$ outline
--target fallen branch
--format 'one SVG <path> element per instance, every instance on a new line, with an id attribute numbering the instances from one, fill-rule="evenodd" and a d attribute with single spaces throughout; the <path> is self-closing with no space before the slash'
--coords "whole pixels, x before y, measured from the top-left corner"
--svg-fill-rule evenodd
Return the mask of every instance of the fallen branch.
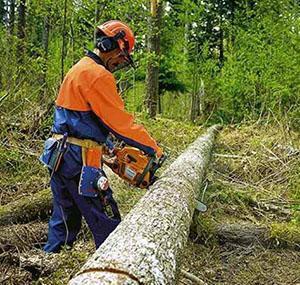
<path id="1" fill-rule="evenodd" d="M 25 250 L 29 249 L 36 245 L 36 246 L 46 239 L 47 225 L 43 223 L 28 223 L 30 224 L 5 226 L 0 228 L 0 254 L 4 253 L 9 251 L 11 253 L 16 251 L 21 252 Z"/>
<path id="2" fill-rule="evenodd" d="M 184 270 L 180 270 L 181 275 L 186 278 L 192 281 L 194 285 L 195 284 L 196 285 L 196 284 L 199 285 L 204 285 L 208 284 L 206 283 L 202 280 L 191 273 Z"/>
<path id="3" fill-rule="evenodd" d="M 150 190 L 128 214 L 123 221 L 82 268 L 75 278 L 70 281 L 70 285 L 82 284 L 174 284 L 176 278 L 177 260 L 186 243 L 194 211 L 196 198 L 209 163 L 215 137 L 219 127 L 214 126 L 209 129 L 206 135 L 199 138 L 181 155 L 171 165 L 163 174 L 161 178 L 152 186 Z"/>
<path id="4" fill-rule="evenodd" d="M 40 219 L 44 219 L 49 217 L 49 214 L 52 207 L 52 203 L 51 192 L 48 188 L 37 193 L 23 197 L 13 202 L 7 204 L 0 207 L 0 226 L 13 224 L 16 223 L 24 223 Z"/>

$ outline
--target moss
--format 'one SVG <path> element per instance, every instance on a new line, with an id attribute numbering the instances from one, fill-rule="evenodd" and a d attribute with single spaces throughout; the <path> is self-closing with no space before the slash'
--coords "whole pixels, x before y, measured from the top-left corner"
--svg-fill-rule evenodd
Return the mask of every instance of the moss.
<path id="1" fill-rule="evenodd" d="M 209 185 L 205 196 L 208 206 L 208 212 L 199 216 L 197 222 L 197 229 L 206 246 L 189 243 L 186 256 L 187 269 L 203 274 L 204 280 L 217 284 L 226 280 L 232 280 L 232 284 L 262 284 L 261 271 L 268 277 L 263 284 L 271 284 L 272 278 L 276 276 L 277 283 L 292 283 L 299 271 L 299 257 L 296 252 L 278 249 L 274 250 L 257 248 L 255 252 L 251 253 L 252 248 L 244 248 L 232 245 L 232 248 L 221 247 L 215 243 L 214 235 L 216 223 L 250 221 L 257 223 L 259 213 L 262 220 L 258 220 L 264 225 L 270 224 L 270 238 L 272 243 L 277 244 L 295 246 L 300 240 L 299 226 L 300 222 L 299 206 L 300 194 L 300 180 L 299 157 L 288 157 L 285 151 L 276 146 L 280 144 L 284 146 L 291 145 L 299 149 L 299 135 L 292 132 L 285 133 L 273 126 L 241 125 L 226 127 L 220 134 L 215 152 L 219 154 L 239 156 L 235 158 L 216 156 L 211 171 L 208 176 L 213 183 Z M 22 157 L 21 153 L 11 155 L 9 159 L 14 165 L 18 164 L 15 159 L 24 159 L 16 169 L 7 168 L 0 182 L 1 190 L 9 192 L 10 200 L 23 196 L 21 200 L 0 207 L 0 219 L 7 213 L 14 213 L 22 219 L 25 211 L 32 213 L 36 210 L 30 194 L 38 189 L 48 181 L 48 176 L 46 172 L 38 163 L 36 157 L 26 156 Z M 192 142 L 202 133 L 202 128 L 187 124 L 162 118 L 150 119 L 138 114 L 137 121 L 144 124 L 149 131 L 171 154 L 166 166 L 174 159 Z M 68 280 L 84 262 L 87 257 L 94 250 L 92 245 L 87 248 L 83 247 L 64 252 L 61 256 L 63 264 L 56 272 L 49 276 L 41 279 L 39 284 L 66 284 Z M 118 178 L 110 179 L 123 215 L 129 211 L 146 191 L 132 188 Z M 259 212 L 253 209 L 252 204 L 257 201 L 280 203 L 293 210 L 293 218 L 291 223 L 280 223 L 278 215 L 273 213 L 269 214 L 263 209 Z M 42 190 L 38 196 L 44 208 L 51 200 L 50 190 Z M 273 155 L 267 149 L 271 150 L 279 159 L 272 159 Z M 245 266 L 243 261 L 248 262 L 249 266 Z M 292 269 L 290 265 L 293 258 Z M 220 276 L 225 279 L 220 281 Z M 16 210 L 20 204 L 20 210 Z"/>
<path id="2" fill-rule="evenodd" d="M 206 244 L 211 244 L 216 242 L 215 236 L 214 236 L 216 225 L 214 221 L 209 215 L 205 214 L 200 214 L 196 212 L 193 219 L 193 223 L 191 227 L 192 238 Z"/>
<path id="3" fill-rule="evenodd" d="M 70 279 L 76 274 L 85 262 L 89 256 L 94 250 L 94 246 L 90 241 L 85 243 L 77 243 L 73 249 L 63 248 L 61 252 L 57 254 L 59 256 L 55 259 L 61 261 L 61 266 L 58 267 L 56 271 L 49 275 L 44 277 L 39 278 L 37 281 L 33 282 L 33 285 L 58 285 L 67 284 Z"/>
<path id="4" fill-rule="evenodd" d="M 285 244 L 288 246 L 294 247 L 298 249 L 300 249 L 300 229 L 298 225 L 294 223 L 273 223 L 270 227 L 270 236 L 273 241 L 274 242 L 278 244 L 278 243 Z"/>

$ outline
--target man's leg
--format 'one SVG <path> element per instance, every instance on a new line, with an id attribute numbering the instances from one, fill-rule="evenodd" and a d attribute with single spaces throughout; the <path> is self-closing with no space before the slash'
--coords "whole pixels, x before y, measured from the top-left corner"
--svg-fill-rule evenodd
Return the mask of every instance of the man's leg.
<path id="1" fill-rule="evenodd" d="M 68 185 L 68 190 L 81 213 L 84 217 L 93 235 L 96 247 L 97 248 L 101 245 L 108 236 L 117 226 L 121 222 L 120 214 L 118 209 L 117 204 L 113 198 L 111 189 L 107 190 L 108 203 L 109 202 L 112 208 L 115 217 L 110 218 L 105 214 L 103 205 L 99 197 L 92 198 L 83 196 L 78 194 L 78 185 L 80 176 L 78 175 L 76 180 L 75 178 L 70 181 Z"/>
<path id="2" fill-rule="evenodd" d="M 79 210 L 73 200 L 67 188 L 67 186 L 70 180 L 66 179 L 58 173 L 55 173 L 52 177 L 50 184 L 53 195 L 53 209 L 52 216 L 49 222 L 48 240 L 44 248 L 45 252 L 58 252 L 62 246 L 67 245 L 72 245 L 76 238 L 81 226 L 81 214 Z"/>

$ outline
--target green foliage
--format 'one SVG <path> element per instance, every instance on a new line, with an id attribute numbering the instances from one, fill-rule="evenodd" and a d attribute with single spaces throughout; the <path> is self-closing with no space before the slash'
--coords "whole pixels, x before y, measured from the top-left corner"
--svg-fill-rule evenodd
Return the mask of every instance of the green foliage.
<path id="1" fill-rule="evenodd" d="M 218 117 L 227 122 L 233 121 L 238 122 L 246 118 L 256 118 L 272 113 L 281 118 L 287 116 L 295 128 L 299 125 L 299 90 L 300 82 L 297 74 L 300 64 L 298 55 L 300 43 L 298 33 L 299 27 L 299 23 L 295 18 L 299 10 L 296 6 L 290 7 L 287 2 L 281 1 L 280 12 L 276 13 L 272 9 L 268 10 L 265 2 L 261 2 L 253 12 L 256 16 L 247 21 L 247 28 L 241 27 L 237 29 L 233 45 L 225 52 L 226 60 L 221 71 L 214 80 L 215 85 L 212 91 L 217 105 L 217 109 L 213 117 Z"/>
<path id="2" fill-rule="evenodd" d="M 300 82 L 296 72 L 299 68 L 299 59 L 296 55 L 300 43 L 298 35 L 291 30 L 296 23 L 292 20 L 287 26 L 287 19 L 279 19 L 274 23 L 275 19 L 267 15 L 258 24 L 253 22 L 247 31 L 240 30 L 236 37 L 236 44 L 231 51 L 227 53 L 227 60 L 222 69 L 220 76 L 216 79 L 217 85 L 217 90 L 216 95 L 220 102 L 218 110 L 219 115 L 225 120 L 237 122 L 248 116 L 253 118 L 264 115 L 270 112 L 274 112 L 279 116 L 291 115 L 295 127 L 299 122 L 299 105 L 300 99 L 299 92 Z"/>
<path id="3" fill-rule="evenodd" d="M 186 88 L 183 82 L 178 79 L 175 71 L 172 71 L 167 61 L 161 61 L 160 65 L 159 74 L 159 91 L 161 95 L 166 91 L 180 92 L 182 93 L 186 91 Z"/>
<path id="4" fill-rule="evenodd" d="M 300 66 L 299 53 L 299 5 L 293 1 L 283 0 L 275 2 L 268 0 L 256 2 L 252 1 L 214 0 L 208 1 L 186 0 L 184 1 L 172 1 L 165 3 L 160 34 L 161 41 L 159 58 L 155 59 L 160 66 L 159 78 L 162 110 L 162 116 L 179 120 L 189 120 L 192 94 L 196 93 L 200 79 L 204 82 L 205 95 L 202 99 L 202 113 L 196 123 L 229 122 L 239 122 L 249 119 L 262 119 L 271 117 L 288 121 L 296 128 L 300 125 L 299 82 L 298 70 Z M 4 116 L 13 116 L 15 121 L 20 121 L 25 116 L 34 117 L 36 112 L 43 112 L 55 98 L 61 79 L 61 65 L 64 61 L 64 73 L 83 56 L 84 47 L 93 49 L 93 29 L 99 23 L 113 18 L 122 20 L 130 24 L 136 35 L 135 58 L 138 66 L 136 70 L 119 72 L 116 76 L 126 85 L 124 96 L 131 111 L 143 111 L 145 90 L 142 86 L 146 76 L 146 67 L 150 57 L 145 50 L 148 31 L 146 18 L 149 14 L 148 8 L 143 1 L 127 1 L 121 3 L 117 1 L 67 1 L 67 12 L 65 36 L 65 52 L 62 56 L 64 1 L 34 1 L 27 2 L 26 17 L 26 39 L 21 42 L 17 37 L 17 25 L 18 16 L 16 11 L 14 33 L 10 35 L 9 16 L 4 9 L 3 1 L 0 1 L 0 14 L 2 21 L 0 28 L 0 87 L 1 97 L 6 97 L 0 102 Z M 26 46 L 20 66 L 18 48 L 20 44 Z M 99 21 L 95 20 L 96 7 L 98 12 Z"/>

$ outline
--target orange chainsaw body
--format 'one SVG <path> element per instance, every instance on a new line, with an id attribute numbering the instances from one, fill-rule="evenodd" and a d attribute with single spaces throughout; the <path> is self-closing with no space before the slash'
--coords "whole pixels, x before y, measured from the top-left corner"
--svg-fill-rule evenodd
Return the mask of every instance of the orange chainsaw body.
<path id="1" fill-rule="evenodd" d="M 141 188 L 145 188 L 149 186 L 150 182 L 150 174 L 149 170 L 151 169 L 153 158 L 146 155 L 140 150 L 136 148 L 128 146 L 121 148 L 116 148 L 114 151 L 114 156 L 110 158 L 107 154 L 103 156 L 103 162 L 112 169 L 112 171 L 118 175 L 119 177 L 133 185 Z"/>

